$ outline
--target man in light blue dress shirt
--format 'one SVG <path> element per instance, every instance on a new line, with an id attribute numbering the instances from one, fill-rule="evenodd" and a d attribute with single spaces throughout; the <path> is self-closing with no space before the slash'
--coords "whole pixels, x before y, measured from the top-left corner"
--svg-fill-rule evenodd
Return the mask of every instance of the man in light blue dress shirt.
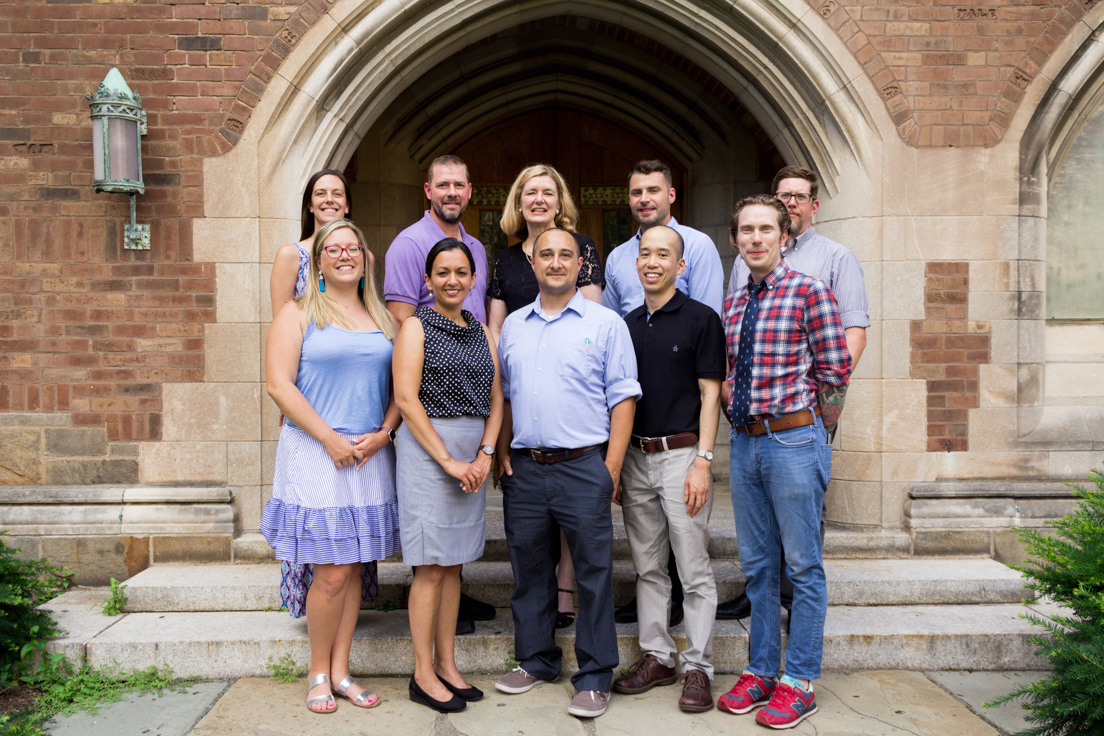
<path id="1" fill-rule="evenodd" d="M 576 241 L 567 231 L 555 229 L 542 232 L 534 246 L 533 268 L 541 292 L 535 302 L 507 316 L 499 343 L 505 410 L 496 454 L 504 498 L 504 525 L 516 587 L 511 602 L 515 631 L 515 657 L 519 666 L 496 681 L 496 689 L 513 695 L 560 676 L 562 653 L 554 638 L 557 603 L 556 566 L 560 555 L 559 530 L 564 531 L 575 567 L 579 603 L 575 649 L 579 670 L 571 679 L 577 691 L 567 711 L 581 718 L 599 717 L 607 706 L 613 670 L 619 661 L 613 611 L 611 500 L 619 501 L 621 468 L 632 427 L 636 401 L 641 395 L 635 356 L 627 325 L 617 314 L 584 298 L 575 285 L 581 261 Z"/>
<path id="2" fill-rule="evenodd" d="M 659 160 L 640 161 L 629 174 L 629 204 L 634 218 L 640 227 L 635 235 L 610 253 L 606 262 L 606 286 L 602 295 L 602 304 L 623 317 L 644 303 L 644 292 L 635 268 L 641 235 L 648 228 L 658 225 L 665 225 L 677 231 L 685 244 L 684 257 L 687 269 L 676 280 L 676 288 L 692 298 L 711 307 L 720 317 L 724 296 L 724 276 L 719 251 L 710 238 L 702 232 L 678 223 L 669 211 L 676 198 L 670 168 Z"/>
<path id="3" fill-rule="evenodd" d="M 636 261 L 643 232 L 652 227 L 665 225 L 677 231 L 683 240 L 686 268 L 676 279 L 676 289 L 711 308 L 723 319 L 724 276 L 718 248 L 706 234 L 677 222 L 669 211 L 676 198 L 670 167 L 657 160 L 645 160 L 636 164 L 629 175 L 629 204 L 633 216 L 640 227 L 635 235 L 610 253 L 606 261 L 606 285 L 602 295 L 602 304 L 624 317 L 644 303 L 644 291 L 636 269 Z M 670 625 L 675 625 L 683 619 L 683 593 L 672 549 L 668 566 L 671 575 L 672 595 Z M 637 621 L 636 598 L 616 610 L 617 623 L 632 623 Z"/>

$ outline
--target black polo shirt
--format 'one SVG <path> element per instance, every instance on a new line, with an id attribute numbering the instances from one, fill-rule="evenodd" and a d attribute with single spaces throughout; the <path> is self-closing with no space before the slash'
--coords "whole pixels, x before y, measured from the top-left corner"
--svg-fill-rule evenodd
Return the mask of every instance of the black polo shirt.
<path id="1" fill-rule="evenodd" d="M 676 290 L 675 295 L 649 319 L 646 303 L 624 317 L 632 339 L 637 362 L 642 398 L 637 401 L 632 434 L 645 437 L 658 437 L 699 430 L 701 399 L 698 378 L 724 379 L 726 372 L 726 355 L 724 331 L 719 317 L 711 308 Z"/>

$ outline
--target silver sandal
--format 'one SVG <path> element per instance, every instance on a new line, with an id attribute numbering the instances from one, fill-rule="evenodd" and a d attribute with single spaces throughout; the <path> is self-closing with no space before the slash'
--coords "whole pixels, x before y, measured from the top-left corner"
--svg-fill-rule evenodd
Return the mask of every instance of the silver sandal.
<path id="1" fill-rule="evenodd" d="M 334 692 L 348 700 L 355 706 L 366 709 L 378 706 L 382 701 L 379 695 L 366 689 L 364 690 L 354 698 L 348 696 L 347 693 L 352 686 L 356 684 L 351 676 L 348 676 L 334 687 Z M 365 704 L 365 700 L 370 700 L 374 698 L 376 699 L 369 704 Z"/>
<path id="2" fill-rule="evenodd" d="M 332 692 L 322 696 L 308 697 L 306 704 L 307 708 L 313 713 L 320 714 L 331 714 L 337 711 L 336 702 Z M 325 673 L 321 673 L 310 679 L 308 686 L 308 692 L 315 687 L 321 684 L 330 683 L 330 676 Z M 331 703 L 335 707 L 326 709 L 317 709 L 310 706 L 324 703 Z"/>

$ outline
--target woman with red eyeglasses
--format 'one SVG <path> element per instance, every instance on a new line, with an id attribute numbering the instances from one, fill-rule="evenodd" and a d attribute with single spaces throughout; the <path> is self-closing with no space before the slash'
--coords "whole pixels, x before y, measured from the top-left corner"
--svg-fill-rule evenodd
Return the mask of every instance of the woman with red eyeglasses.
<path id="1" fill-rule="evenodd" d="M 311 649 L 307 706 L 314 714 L 334 713 L 336 692 L 358 707 L 378 706 L 380 698 L 352 680 L 348 670 L 352 638 L 363 598 L 374 593 L 375 576 L 361 574 L 400 547 L 392 436 L 400 417 L 391 386 L 392 342 L 397 332 L 366 269 L 367 252 L 362 231 L 346 219 L 327 222 L 315 235 L 304 294 L 282 306 L 275 316 L 266 340 L 267 390 L 286 418 L 278 442 L 272 495 L 264 510 L 260 529 L 286 568 L 304 569 L 311 579 L 283 582 L 281 603 L 288 606 L 289 588 L 309 588 L 304 603 Z"/>

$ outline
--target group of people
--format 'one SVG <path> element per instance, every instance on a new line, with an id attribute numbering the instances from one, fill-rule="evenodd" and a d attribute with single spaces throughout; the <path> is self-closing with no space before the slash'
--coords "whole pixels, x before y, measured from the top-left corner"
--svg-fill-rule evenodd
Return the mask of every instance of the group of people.
<path id="1" fill-rule="evenodd" d="M 670 216 L 676 194 L 667 165 L 643 160 L 629 174 L 629 207 L 640 229 L 601 263 L 595 243 L 575 231 L 579 213 L 560 173 L 546 164 L 524 168 L 509 191 L 500 227 L 520 242 L 500 252 L 491 275 L 484 247 L 459 224 L 473 191 L 467 166 L 455 156 L 441 156 L 430 164 L 424 189 L 431 208 L 392 242 L 386 254 L 382 297 L 373 282 L 373 262 L 362 233 L 349 219 L 349 189 L 339 171 L 317 172 L 304 192 L 302 239 L 279 250 L 272 274 L 273 321 L 266 344 L 267 388 L 283 414 L 272 494 L 261 527 L 282 563 L 281 601 L 294 616 L 306 614 L 311 653 L 306 707 L 319 714 L 335 712 L 335 694 L 368 709 L 381 700 L 348 676 L 349 653 L 361 602 L 376 595 L 376 562 L 401 549 L 404 563 L 415 568 L 408 609 L 415 660 L 409 698 L 441 712 L 456 712 L 484 695 L 456 669 L 454 637 L 473 618 L 494 616 L 494 608 L 461 595 L 462 565 L 483 555 L 486 481 L 493 476 L 502 487 L 505 534 L 516 586 L 511 599 L 517 666 L 494 682 L 498 691 L 517 695 L 560 676 L 562 656 L 554 631 L 576 622 L 573 715 L 589 719 L 604 713 L 612 690 L 635 695 L 682 679 L 679 708 L 692 713 L 711 709 L 713 619 L 751 616 L 749 667 L 715 706 L 774 728 L 791 728 L 815 712 L 827 596 L 823 566 L 824 496 L 830 475 L 832 438 L 869 323 L 861 268 L 851 251 L 812 231 L 819 181 L 808 168 L 786 167 L 773 179 L 771 194 L 742 198 L 730 214 L 730 242 L 739 254 L 725 295 L 720 255 L 709 237 Z M 732 424 L 730 479 L 745 595 L 719 605 L 708 548 L 713 452 L 722 408 Z M 611 502 L 620 504 L 637 579 L 635 601 L 614 612 Z M 615 617 L 638 621 L 642 657 L 619 676 Z M 781 671 L 781 606 L 790 610 L 785 675 Z M 679 653 L 669 628 L 684 619 L 687 648 Z"/>

